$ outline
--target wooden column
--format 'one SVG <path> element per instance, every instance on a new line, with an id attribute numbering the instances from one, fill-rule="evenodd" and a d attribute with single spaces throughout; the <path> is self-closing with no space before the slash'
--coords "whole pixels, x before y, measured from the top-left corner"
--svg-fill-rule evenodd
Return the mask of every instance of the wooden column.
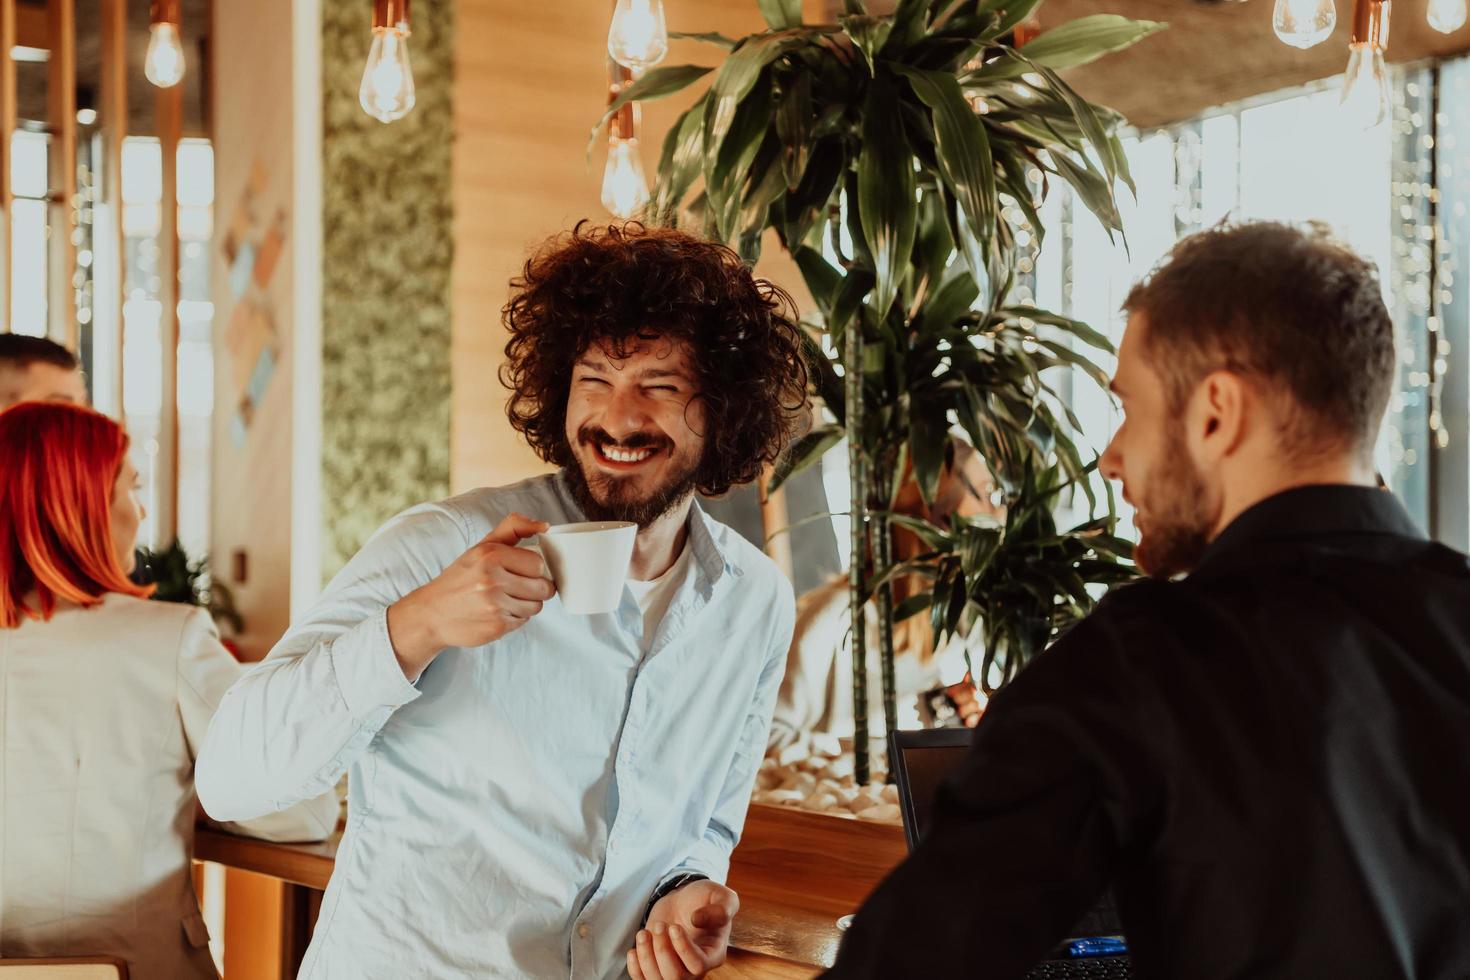
<path id="1" fill-rule="evenodd" d="M 13 199 L 11 178 L 12 162 L 12 137 L 17 125 L 17 81 L 15 67 L 11 52 L 16 43 L 16 0 L 0 0 L 0 330 L 9 331 L 11 300 L 11 264 L 10 257 Z"/>
<path id="2" fill-rule="evenodd" d="M 50 176 L 49 216 L 49 333 L 75 352 L 78 341 L 75 280 L 77 251 L 75 242 L 77 189 L 76 50 L 74 0 L 49 0 L 46 5 L 49 48 L 47 106 L 51 141 L 48 155 Z"/>
<path id="3" fill-rule="evenodd" d="M 161 480 L 156 545 L 166 548 L 177 536 L 179 453 L 179 433 L 177 403 L 179 320 L 178 314 L 179 266 L 177 164 L 182 122 L 182 85 L 157 90 L 157 126 L 161 149 L 162 177 L 161 223 L 158 237 L 159 263 L 160 340 L 162 351 L 162 376 L 158 442 L 159 447 L 157 479 Z"/>
<path id="4" fill-rule="evenodd" d="M 128 125 L 127 80 L 127 0 L 101 0 L 101 36 L 99 114 L 103 139 L 101 200 L 105 202 L 112 217 L 106 247 L 95 249 L 96 254 L 107 264 L 106 276 L 98 277 L 109 285 L 111 293 L 100 307 L 110 312 L 111 322 L 95 321 L 94 331 L 110 330 L 116 354 L 113 365 L 117 420 L 125 424 L 124 375 L 124 330 L 123 303 L 126 296 L 123 223 L 122 174 L 122 149 Z"/>

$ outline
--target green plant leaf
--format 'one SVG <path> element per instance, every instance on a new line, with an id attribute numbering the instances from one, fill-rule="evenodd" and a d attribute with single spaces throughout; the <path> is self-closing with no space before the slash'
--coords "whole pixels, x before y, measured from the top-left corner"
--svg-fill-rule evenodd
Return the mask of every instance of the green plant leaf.
<path id="1" fill-rule="evenodd" d="M 718 234 L 722 240 L 727 240 L 739 230 L 736 226 L 741 199 L 740 194 L 746 175 L 771 127 L 774 110 L 769 77 L 762 76 L 741 103 L 729 129 L 713 157 L 709 156 L 706 142 L 705 184 Z"/>
<path id="2" fill-rule="evenodd" d="M 906 620 L 929 609 L 933 603 L 933 594 L 929 592 L 922 592 L 909 596 L 896 606 L 893 615 L 894 622 L 898 623 Z"/>
<path id="3" fill-rule="evenodd" d="M 1062 152 L 1052 152 L 1050 168 L 1070 184 L 1087 207 L 1101 221 L 1111 240 L 1114 231 L 1121 231 L 1121 219 L 1109 182 L 1088 163 L 1079 165 Z"/>
<path id="4" fill-rule="evenodd" d="M 1004 307 L 997 311 L 997 315 L 1007 320 L 1029 319 L 1035 322 L 1055 326 L 1068 332 L 1094 347 L 1110 354 L 1116 353 L 1114 346 L 1110 340 L 1104 335 L 1082 322 L 1030 306 L 1016 305 Z"/>
<path id="5" fill-rule="evenodd" d="M 806 167 L 811 146 L 812 106 L 812 75 L 801 71 L 792 81 L 787 82 L 776 112 L 776 132 L 782 144 L 781 165 L 787 188 L 793 191 L 798 187 Z"/>
<path id="6" fill-rule="evenodd" d="M 783 30 L 800 26 L 802 13 L 801 6 L 801 0 L 758 0 L 758 6 L 766 22 L 772 30 Z"/>
<path id="7" fill-rule="evenodd" d="M 920 332 L 927 333 L 948 329 L 962 316 L 970 310 L 980 292 L 973 279 L 958 263 L 944 279 L 920 311 L 917 325 Z"/>
<path id="8" fill-rule="evenodd" d="M 589 158 L 598 136 L 606 124 L 624 105 L 634 101 L 649 101 L 665 97 L 683 90 L 715 69 L 710 67 L 693 65 L 680 65 L 654 68 L 622 90 L 591 130 L 587 150 Z"/>
<path id="9" fill-rule="evenodd" d="M 1167 27 L 1164 23 L 1142 20 L 1134 20 L 1114 14 L 1096 14 L 1063 23 L 1044 32 L 1022 48 L 1026 61 L 1055 70 L 1066 70 L 1090 63 L 1107 54 L 1128 48 L 1142 39 Z M 1008 58 L 1000 58 L 977 70 L 974 75 L 990 80 L 1017 77 L 1032 69 L 1024 61 Z"/>
<path id="10" fill-rule="evenodd" d="M 819 221 L 825 221 L 829 204 L 838 193 L 839 181 L 846 167 L 845 149 L 841 140 L 831 139 L 818 141 L 811 153 L 800 183 L 780 204 L 779 227 L 787 248 L 792 249 L 804 243 Z"/>
<path id="11" fill-rule="evenodd" d="M 874 278 L 871 273 L 864 269 L 853 268 L 844 278 L 832 304 L 832 310 L 828 323 L 828 330 L 837 349 L 842 350 L 842 336 L 850 323 L 862 306 L 863 300 L 874 287 Z"/>
<path id="12" fill-rule="evenodd" d="M 995 29 L 997 36 L 1006 34 L 1031 17 L 1042 0 L 984 0 L 981 6 L 981 11 L 996 11 L 1000 18 Z"/>
<path id="13" fill-rule="evenodd" d="M 907 268 L 916 233 L 917 213 L 915 178 L 912 160 L 898 115 L 896 91 L 881 75 L 870 84 L 864 116 L 863 143 L 857 167 L 857 200 L 863 238 L 872 257 L 876 278 L 873 308 L 878 319 L 883 320 L 897 295 L 900 280 Z"/>
<path id="14" fill-rule="evenodd" d="M 701 171 L 703 111 L 707 93 L 679 118 L 665 137 L 658 174 L 658 181 L 654 196 L 654 217 L 661 222 L 674 224 L 678 206 Z"/>
<path id="15" fill-rule="evenodd" d="M 928 548 L 943 552 L 951 550 L 954 546 L 954 536 L 948 531 L 918 517 L 894 512 L 886 515 L 888 520 L 894 525 L 904 528 L 917 536 Z"/>
<path id="16" fill-rule="evenodd" d="M 738 46 L 719 68 L 711 87 L 711 97 L 707 105 L 705 121 L 705 155 L 712 160 L 735 120 L 738 108 L 754 87 L 767 66 L 786 52 L 810 42 L 817 32 L 811 28 L 800 28 L 754 36 Z"/>
<path id="17" fill-rule="evenodd" d="M 917 42 L 924 36 L 927 15 L 934 0 L 900 0 L 891 18 L 893 27 L 884 45 L 885 53 L 898 54 Z"/>
<path id="18" fill-rule="evenodd" d="M 997 205 L 994 167 L 989 142 L 985 130 L 963 93 L 956 78 L 946 73 L 926 71 L 895 65 L 894 69 L 908 80 L 916 95 L 931 109 L 936 137 L 936 147 L 944 180 L 963 212 L 979 249 L 964 249 L 977 283 L 990 281 L 989 271 L 984 259 L 996 220 Z M 973 267 L 978 260 L 980 268 Z"/>
<path id="19" fill-rule="evenodd" d="M 847 35 L 864 56 L 870 75 L 876 72 L 875 61 L 878 52 L 884 45 L 893 27 L 892 18 L 861 14 L 839 16 L 839 23 Z"/>
<path id="20" fill-rule="evenodd" d="M 843 275 L 819 252 L 810 246 L 800 245 L 792 249 L 792 255 L 801 272 L 808 291 L 824 317 L 829 317 Z"/>
<path id="21" fill-rule="evenodd" d="M 839 425 L 845 424 L 845 393 L 842 379 L 837 376 L 831 360 L 808 332 L 803 331 L 801 335 L 803 354 L 810 371 L 813 390 L 826 408 L 834 417 Z"/>
<path id="22" fill-rule="evenodd" d="M 767 493 L 774 492 L 791 476 L 817 461 L 844 437 L 846 431 L 839 425 L 824 425 L 813 429 L 798 439 L 778 461 L 773 468 L 767 487 Z"/>
<path id="23" fill-rule="evenodd" d="M 916 403 L 911 405 L 910 414 L 909 450 L 913 462 L 915 478 L 923 500 L 928 504 L 934 501 L 944 462 L 945 452 L 949 438 L 943 405 Z"/>
<path id="24" fill-rule="evenodd" d="M 690 33 L 686 32 L 669 32 L 669 38 L 679 40 L 688 40 L 712 44 L 730 50 L 736 46 L 736 40 L 717 32 Z"/>

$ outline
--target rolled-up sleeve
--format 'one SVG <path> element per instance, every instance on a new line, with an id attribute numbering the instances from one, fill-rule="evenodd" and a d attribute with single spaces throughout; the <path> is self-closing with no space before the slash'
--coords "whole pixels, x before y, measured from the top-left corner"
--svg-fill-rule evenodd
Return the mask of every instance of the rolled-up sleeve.
<path id="1" fill-rule="evenodd" d="M 789 585 L 782 579 L 771 617 L 773 628 L 762 670 L 746 715 L 739 740 L 710 819 L 702 836 L 679 865 L 664 876 L 661 882 L 686 873 L 698 873 L 723 884 L 726 880 L 731 855 L 741 836 L 757 774 L 766 747 L 775 705 L 785 670 L 795 622 L 794 602 Z"/>
<path id="2" fill-rule="evenodd" d="M 231 686 L 214 716 L 196 765 L 196 787 L 205 810 L 215 820 L 243 820 L 278 811 L 331 789 L 397 708 L 419 697 L 418 689 L 404 676 L 389 639 L 386 618 L 388 606 L 434 578 L 471 545 L 461 522 L 442 505 L 424 505 L 405 512 L 384 525 L 330 584 L 317 605 L 283 637 L 267 657 Z"/>

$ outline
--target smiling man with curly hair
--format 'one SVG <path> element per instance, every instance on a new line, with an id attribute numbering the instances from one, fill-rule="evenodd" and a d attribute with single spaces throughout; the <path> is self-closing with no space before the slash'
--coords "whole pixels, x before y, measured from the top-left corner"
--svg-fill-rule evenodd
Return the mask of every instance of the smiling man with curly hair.
<path id="1" fill-rule="evenodd" d="M 795 616 L 790 586 L 764 554 L 704 514 L 694 498 L 751 481 L 782 452 L 806 410 L 806 372 L 790 297 L 752 274 L 729 249 L 676 231 L 632 226 L 578 229 L 547 243 L 527 264 L 504 311 L 509 420 L 557 473 L 413 508 L 386 524 L 330 585 L 322 599 L 222 703 L 196 770 L 200 798 L 216 819 L 240 819 L 316 795 L 349 770 L 350 817 L 302 977 L 510 976 L 670 980 L 701 976 L 723 962 L 738 897 L 722 884 L 764 747 Z M 628 521 L 638 525 L 628 583 L 616 612 L 578 616 L 563 608 L 539 555 L 519 543 L 556 523 Z"/>

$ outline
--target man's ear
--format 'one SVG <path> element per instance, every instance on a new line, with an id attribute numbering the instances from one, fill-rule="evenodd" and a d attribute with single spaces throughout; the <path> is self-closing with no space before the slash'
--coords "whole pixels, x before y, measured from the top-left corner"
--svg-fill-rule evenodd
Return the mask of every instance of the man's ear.
<path id="1" fill-rule="evenodd" d="M 1221 370 L 1207 375 L 1197 387 L 1186 416 L 1186 423 L 1192 450 L 1199 462 L 1206 465 L 1217 463 L 1237 450 L 1247 434 L 1253 410 L 1257 407 L 1248 385 L 1241 376 L 1233 372 Z"/>

